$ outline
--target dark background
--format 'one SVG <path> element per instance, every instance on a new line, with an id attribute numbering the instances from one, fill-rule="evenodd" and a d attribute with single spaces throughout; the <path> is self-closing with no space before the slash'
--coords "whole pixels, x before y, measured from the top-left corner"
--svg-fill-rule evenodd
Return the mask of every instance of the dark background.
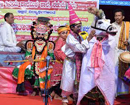
<path id="1" fill-rule="evenodd" d="M 111 20 L 111 23 L 114 22 L 114 10 L 117 9 L 123 9 L 125 13 L 125 19 L 123 20 L 128 21 L 130 21 L 130 6 L 121 6 L 107 5 L 99 5 L 100 10 L 101 9 L 105 12 L 106 18 Z"/>

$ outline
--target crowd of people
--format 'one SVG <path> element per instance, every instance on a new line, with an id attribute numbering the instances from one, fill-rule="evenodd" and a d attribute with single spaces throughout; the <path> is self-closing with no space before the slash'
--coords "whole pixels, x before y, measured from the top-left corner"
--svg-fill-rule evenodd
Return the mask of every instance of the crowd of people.
<path id="1" fill-rule="evenodd" d="M 116 96 L 129 93 L 129 86 L 123 79 L 123 77 L 118 77 L 119 73 L 122 69 L 121 70 L 122 62 L 119 58 L 120 54 L 126 51 L 129 51 L 130 37 L 130 27 L 129 22 L 123 21 L 125 17 L 124 11 L 120 9 L 115 10 L 114 13 L 115 22 L 111 24 L 110 20 L 106 19 L 103 10 L 100 10 L 94 7 L 89 7 L 87 11 L 95 16 L 91 27 L 88 33 L 88 35 L 85 39 L 80 35 L 82 23 L 70 4 L 69 5 L 69 25 L 65 25 L 61 26 L 57 29 L 58 36 L 56 42 L 49 41 L 49 38 L 52 32 L 52 26 L 49 18 L 45 17 L 39 17 L 31 28 L 32 41 L 27 41 L 26 46 L 27 50 L 25 55 L 28 61 L 19 66 L 15 68 L 12 74 L 14 78 L 18 79 L 16 92 L 20 93 L 25 91 L 24 84 L 24 80 L 29 80 L 32 85 L 33 89 L 32 95 L 34 96 L 38 94 L 44 97 L 44 93 L 46 77 L 46 70 L 48 67 L 48 78 L 47 87 L 49 91 L 50 96 L 55 99 L 61 99 L 63 105 L 73 104 L 74 105 L 82 105 L 85 99 L 87 101 L 87 105 L 96 105 L 94 101 L 98 101 L 102 105 L 113 105 L 115 100 Z M 22 47 L 21 43 L 17 43 L 15 32 L 11 26 L 14 22 L 14 17 L 13 13 L 6 13 L 4 17 L 5 22 L 0 28 L 0 51 L 13 52 L 20 52 Z M 53 60 L 47 68 L 46 65 L 47 64 L 45 60 L 48 55 L 50 55 L 52 60 Z M 54 51 L 54 56 L 52 53 L 52 48 Z M 125 71 L 130 67 L 127 67 Z"/>

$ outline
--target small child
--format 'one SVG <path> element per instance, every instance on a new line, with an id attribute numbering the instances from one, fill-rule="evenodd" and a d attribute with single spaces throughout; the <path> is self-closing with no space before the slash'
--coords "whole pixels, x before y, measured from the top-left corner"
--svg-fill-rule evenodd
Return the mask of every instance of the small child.
<path id="1" fill-rule="evenodd" d="M 55 62 L 54 66 L 53 67 L 53 71 L 51 75 L 51 83 L 52 87 L 50 91 L 52 92 L 51 95 L 51 96 L 56 98 L 57 95 L 57 98 L 61 98 L 58 96 L 61 96 L 61 89 L 59 88 L 60 86 L 61 76 L 62 74 L 63 62 L 66 57 L 66 56 L 62 50 L 61 49 L 65 44 L 65 42 L 70 30 L 69 27 L 70 26 L 65 25 L 67 26 L 60 26 L 57 31 L 59 36 L 57 40 L 56 41 L 56 45 L 54 50 L 54 54 L 57 61 L 58 59 L 58 62 Z"/>

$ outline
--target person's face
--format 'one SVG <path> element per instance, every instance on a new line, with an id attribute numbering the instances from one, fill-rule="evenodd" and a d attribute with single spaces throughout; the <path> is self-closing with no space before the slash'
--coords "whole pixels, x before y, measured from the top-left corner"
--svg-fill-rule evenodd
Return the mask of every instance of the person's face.
<path id="1" fill-rule="evenodd" d="M 119 24 L 123 21 L 124 17 L 122 14 L 122 12 L 116 12 L 115 14 L 115 18 L 114 16 L 116 22 Z"/>
<path id="2" fill-rule="evenodd" d="M 41 40 L 42 40 L 44 36 L 42 36 L 44 35 L 40 33 L 36 33 L 38 39 Z"/>
<path id="3" fill-rule="evenodd" d="M 12 14 L 10 14 L 9 17 L 6 18 L 6 22 L 10 23 L 8 24 L 13 24 L 14 22 L 14 15 Z"/>
<path id="4" fill-rule="evenodd" d="M 83 24 L 79 23 L 77 24 L 72 28 L 73 32 L 79 34 L 80 31 L 81 33 L 81 29 L 82 25 Z"/>
<path id="5" fill-rule="evenodd" d="M 64 31 L 63 31 L 58 35 L 65 40 L 66 39 L 68 35 L 68 31 L 66 30 Z"/>

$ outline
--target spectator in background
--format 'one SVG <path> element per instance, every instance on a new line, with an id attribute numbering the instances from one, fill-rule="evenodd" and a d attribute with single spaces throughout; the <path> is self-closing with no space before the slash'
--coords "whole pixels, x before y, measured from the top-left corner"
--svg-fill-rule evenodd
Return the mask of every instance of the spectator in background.
<path id="1" fill-rule="evenodd" d="M 118 9 L 114 11 L 114 17 L 115 21 L 112 25 L 116 27 L 118 31 L 114 37 L 115 37 L 116 45 L 115 54 L 116 52 L 115 56 L 116 54 L 115 59 L 115 66 L 116 64 L 115 68 L 117 76 L 117 95 L 126 94 L 130 93 L 129 92 L 129 86 L 127 85 L 119 78 L 118 77 L 120 74 L 117 73 L 121 70 L 119 69 L 124 70 L 122 69 L 121 68 L 121 63 L 119 63 L 119 55 L 125 51 L 126 51 L 129 45 L 130 39 L 130 24 L 129 24 L 130 22 L 127 22 L 123 21 L 125 17 L 125 14 L 123 10 L 122 9 Z"/>
<path id="2" fill-rule="evenodd" d="M 52 91 L 51 96 L 55 98 L 53 99 L 60 99 L 61 93 L 60 85 L 62 74 L 63 64 L 64 60 L 66 57 L 65 53 L 62 51 L 62 47 L 65 45 L 67 36 L 68 36 L 70 29 L 68 25 L 64 26 L 60 26 L 57 30 L 59 36 L 57 40 L 56 41 L 55 45 L 54 54 L 57 61 L 58 59 L 58 62 L 55 62 L 54 66 L 53 64 L 53 71 L 51 75 L 51 82 L 52 88 L 49 90 Z"/>

